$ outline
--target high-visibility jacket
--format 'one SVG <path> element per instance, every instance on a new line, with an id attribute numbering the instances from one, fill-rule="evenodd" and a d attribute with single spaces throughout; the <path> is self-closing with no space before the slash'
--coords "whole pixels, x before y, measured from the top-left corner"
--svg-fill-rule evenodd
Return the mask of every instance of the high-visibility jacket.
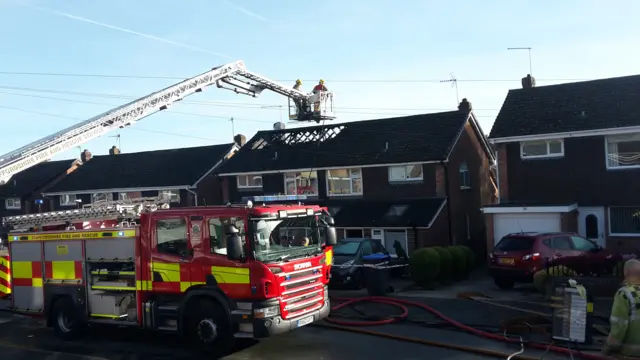
<path id="1" fill-rule="evenodd" d="M 632 357 L 640 357 L 640 285 L 628 285 L 619 289 L 614 298 L 610 320 L 611 326 L 611 330 L 605 345 L 605 353 L 613 352 Z"/>

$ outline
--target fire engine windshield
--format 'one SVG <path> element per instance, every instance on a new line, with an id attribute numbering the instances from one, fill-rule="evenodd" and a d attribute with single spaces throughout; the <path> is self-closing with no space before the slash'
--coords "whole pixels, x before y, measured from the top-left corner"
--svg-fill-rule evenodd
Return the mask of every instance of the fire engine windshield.
<path id="1" fill-rule="evenodd" d="M 305 217 L 278 219 L 256 219 L 252 220 L 252 224 L 254 232 L 254 249 L 256 260 L 264 262 L 285 261 L 301 257 L 314 255 L 321 252 L 324 241 L 324 227 L 319 227 L 315 216 L 306 216 Z"/>

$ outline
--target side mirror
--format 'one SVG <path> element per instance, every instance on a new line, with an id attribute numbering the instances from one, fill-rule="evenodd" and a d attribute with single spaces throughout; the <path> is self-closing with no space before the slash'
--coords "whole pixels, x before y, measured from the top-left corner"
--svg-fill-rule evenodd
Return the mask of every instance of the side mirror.
<path id="1" fill-rule="evenodd" d="M 328 246 L 332 246 L 336 244 L 337 242 L 337 232 L 335 227 L 333 226 L 327 226 L 326 231 L 326 245 Z"/>
<path id="2" fill-rule="evenodd" d="M 227 259 L 234 261 L 242 260 L 244 256 L 242 240 L 238 235 L 234 234 L 228 237 L 227 242 Z"/>
<path id="3" fill-rule="evenodd" d="M 327 226 L 328 225 L 332 227 L 335 226 L 335 221 L 333 217 L 332 216 L 328 216 L 326 219 Z"/>

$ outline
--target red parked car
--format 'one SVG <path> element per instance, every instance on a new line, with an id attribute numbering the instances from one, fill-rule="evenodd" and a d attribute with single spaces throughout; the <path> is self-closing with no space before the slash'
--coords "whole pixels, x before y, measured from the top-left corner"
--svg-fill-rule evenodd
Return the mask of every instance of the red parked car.
<path id="1" fill-rule="evenodd" d="M 516 282 L 532 282 L 534 273 L 552 265 L 563 265 L 581 274 L 593 272 L 598 273 L 611 270 L 623 258 L 619 255 L 614 254 L 604 249 L 596 243 L 582 237 L 575 233 L 553 233 L 524 232 L 509 234 L 501 239 L 490 254 L 490 272 L 497 286 L 502 289 L 512 288 Z"/>

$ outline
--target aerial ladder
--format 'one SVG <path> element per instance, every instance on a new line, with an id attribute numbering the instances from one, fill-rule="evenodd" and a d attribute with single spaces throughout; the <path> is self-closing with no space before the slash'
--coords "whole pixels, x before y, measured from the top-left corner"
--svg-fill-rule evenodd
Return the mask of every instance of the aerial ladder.
<path id="1" fill-rule="evenodd" d="M 248 71 L 243 61 L 239 60 L 213 69 L 113 109 L 38 140 L 16 150 L 0 156 L 0 185 L 5 184 L 16 174 L 40 163 L 50 160 L 53 156 L 97 138 L 112 130 L 127 127 L 144 118 L 159 111 L 166 110 L 174 103 L 215 84 L 220 88 L 230 90 L 240 94 L 256 97 L 264 90 L 269 90 L 287 97 L 295 106 L 290 106 L 290 119 L 296 121 L 313 121 L 318 122 L 335 119 L 333 108 L 333 93 L 328 91 L 309 94 L 287 87 L 269 79 Z"/>

